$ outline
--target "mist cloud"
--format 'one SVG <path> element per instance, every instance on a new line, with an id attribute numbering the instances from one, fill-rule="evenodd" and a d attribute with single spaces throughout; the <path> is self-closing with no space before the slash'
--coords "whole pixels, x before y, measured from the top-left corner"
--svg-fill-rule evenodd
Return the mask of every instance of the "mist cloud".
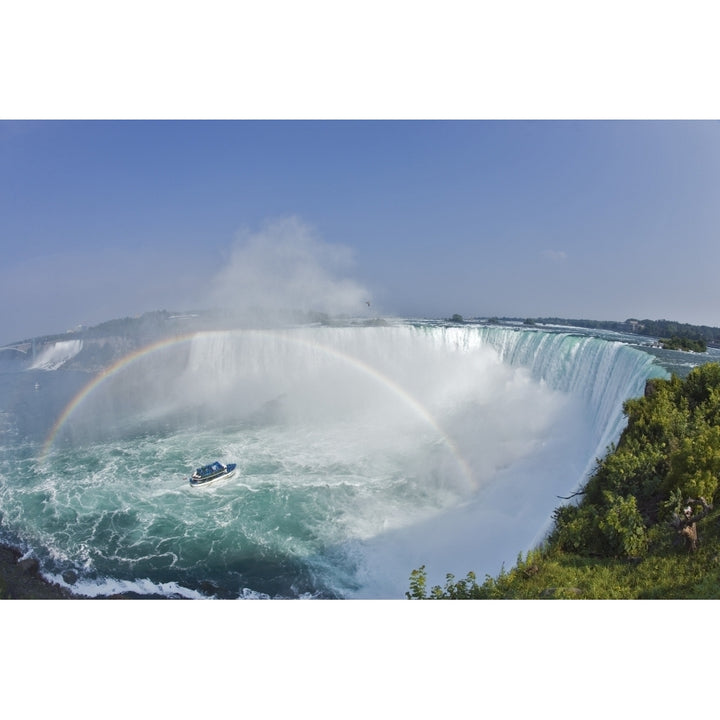
<path id="1" fill-rule="evenodd" d="M 322 241 L 310 227 L 295 217 L 268 222 L 258 232 L 242 232 L 226 257 L 226 264 L 218 271 L 219 252 L 214 248 L 178 241 L 171 246 L 161 242 L 141 248 L 98 245 L 90 250 L 61 251 L 21 262 L 0 264 L 0 345 L 43 334 L 62 333 L 81 324 L 92 325 L 111 319 L 162 309 L 183 311 L 215 307 L 246 313 L 249 321 L 284 322 L 294 313 L 314 311 L 335 315 L 361 316 L 368 313 L 369 291 L 351 277 L 354 264 L 353 252 L 347 247 Z"/>
<path id="2" fill-rule="evenodd" d="M 268 222 L 259 232 L 244 232 L 240 234 L 226 266 L 216 277 L 212 285 L 212 299 L 215 305 L 239 312 L 260 313 L 265 317 L 281 317 L 288 313 L 315 311 L 335 315 L 359 316 L 367 309 L 368 290 L 348 276 L 353 264 L 353 253 L 348 247 L 323 242 L 310 227 L 297 218 L 291 217 Z"/>

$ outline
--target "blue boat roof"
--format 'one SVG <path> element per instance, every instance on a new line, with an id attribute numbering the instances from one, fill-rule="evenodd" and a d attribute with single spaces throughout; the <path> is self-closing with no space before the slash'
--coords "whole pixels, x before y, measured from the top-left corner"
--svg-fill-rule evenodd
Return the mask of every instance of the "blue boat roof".
<path id="1" fill-rule="evenodd" d="M 201 476 L 217 472 L 223 469 L 223 465 L 217 461 L 213 463 L 200 467 L 196 469 L 197 474 Z"/>

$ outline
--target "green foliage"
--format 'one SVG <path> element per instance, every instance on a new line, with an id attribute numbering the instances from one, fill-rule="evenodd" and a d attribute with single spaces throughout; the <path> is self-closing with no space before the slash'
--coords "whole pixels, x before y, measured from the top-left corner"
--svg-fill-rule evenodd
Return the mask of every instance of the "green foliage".
<path id="1" fill-rule="evenodd" d="M 554 514 L 554 525 L 549 541 L 565 552 L 578 553 L 585 552 L 596 553 L 603 549 L 597 545 L 599 537 L 598 532 L 600 516 L 595 507 L 589 503 L 583 506 L 567 505 L 557 508 Z"/>
<path id="2" fill-rule="evenodd" d="M 693 369 L 684 382 L 684 391 L 692 410 L 701 408 L 706 412 L 712 409 L 717 405 L 720 386 L 720 363 L 709 363 Z"/>
<path id="3" fill-rule="evenodd" d="M 455 582 L 454 575 L 450 573 L 446 575 L 446 582 L 443 590 L 438 586 L 434 586 L 431 591 L 431 597 L 434 599 L 477 599 L 480 593 L 480 589 L 476 581 L 476 577 L 473 572 L 469 572 L 465 578 Z"/>
<path id="4" fill-rule="evenodd" d="M 417 569 L 413 570 L 410 577 L 410 591 L 405 593 L 407 599 L 426 599 L 426 573 L 424 565 Z"/>
<path id="5" fill-rule="evenodd" d="M 646 525 L 638 510 L 636 498 L 632 495 L 623 496 L 605 489 L 601 503 L 584 503 L 580 505 L 567 505 L 557 509 L 554 515 L 554 527 L 549 540 L 563 551 L 588 555 L 639 557 L 645 554 L 648 546 L 648 539 Z"/>
<path id="6" fill-rule="evenodd" d="M 478 585 L 474 573 L 459 581 L 449 574 L 444 587 L 435 586 L 428 595 L 432 599 L 534 597 L 720 597 L 720 529 L 717 522 L 718 511 L 697 523 L 703 534 L 710 536 L 710 545 L 702 543 L 692 557 L 676 543 L 676 531 L 667 523 L 673 514 L 679 514 L 690 498 L 704 497 L 711 505 L 718 490 L 720 474 L 720 364 L 712 363 L 693 369 L 686 379 L 650 380 L 644 397 L 626 401 L 624 408 L 629 422 L 618 443 L 597 465 L 579 496 L 580 502 L 557 507 L 546 546 L 523 560 L 520 556 L 516 567 Z M 414 588 L 426 596 L 425 587 L 416 581 Z M 715 568 L 710 578 L 708 568 Z"/>
<path id="7" fill-rule="evenodd" d="M 720 509 L 699 523 L 703 537 L 696 553 L 689 554 L 674 543 L 674 535 L 661 523 L 647 530 L 649 552 L 643 557 L 614 557 L 592 556 L 563 551 L 550 540 L 543 548 L 530 552 L 525 560 L 519 559 L 517 565 L 509 571 L 503 571 L 495 578 L 487 577 L 483 583 L 472 588 L 469 597 L 474 599 L 647 599 L 720 598 Z M 454 599 L 458 594 L 454 582 L 444 587 L 437 586 L 427 599 Z"/>
<path id="8" fill-rule="evenodd" d="M 453 574 L 447 573 L 444 587 L 437 585 L 432 587 L 428 597 L 427 590 L 427 577 L 424 565 L 417 569 L 412 571 L 410 578 L 410 591 L 406 593 L 406 598 L 419 600 L 428 599 L 481 599 L 483 595 L 482 589 L 477 583 L 475 574 L 471 572 L 463 579 L 456 582 Z"/>
<path id="9" fill-rule="evenodd" d="M 685 435 L 690 416 L 689 403 L 683 392 L 683 383 L 676 376 L 669 380 L 652 380 L 647 383 L 646 397 L 628 400 L 624 405 L 624 410 L 628 418 L 628 430 L 622 435 L 621 444 L 650 444 L 660 452 L 666 452 L 668 448 L 672 450 L 677 443 L 677 439 Z"/>
<path id="10" fill-rule="evenodd" d="M 705 427 L 694 436 L 683 439 L 679 450 L 672 455 L 670 469 L 664 484 L 666 489 L 670 490 L 676 488 L 686 497 L 704 497 L 710 502 L 717 491 L 720 468 L 720 426 Z"/>
<path id="11" fill-rule="evenodd" d="M 662 339 L 660 341 L 661 345 L 664 349 L 690 351 L 702 353 L 707 351 L 707 345 L 704 339 L 693 339 L 686 337 L 673 336 L 672 338 Z"/>
<path id="12" fill-rule="evenodd" d="M 607 502 L 607 507 L 598 522 L 598 528 L 603 535 L 611 554 L 633 557 L 644 555 L 647 550 L 648 542 L 645 524 L 637 509 L 636 498 L 631 495 L 624 497 L 605 490 L 605 498 Z"/>
<path id="13" fill-rule="evenodd" d="M 667 499 L 663 501 L 662 505 L 664 510 L 664 517 L 670 518 L 674 515 L 680 515 L 682 509 L 685 503 L 684 500 L 685 496 L 682 492 L 680 488 L 674 488 L 669 494 Z"/>
<path id="14" fill-rule="evenodd" d="M 579 552 L 637 556 L 647 552 L 647 529 L 653 524 L 668 517 L 667 506 L 678 506 L 678 498 L 705 497 L 711 504 L 718 487 L 720 467 L 720 365 L 713 363 L 695 368 L 683 382 L 677 378 L 649 381 L 644 397 L 627 401 L 623 406 L 629 422 L 617 446 L 600 462 L 586 485 L 584 501 L 570 524 L 566 522 L 569 518 L 561 515 L 557 533 L 563 547 Z"/>
<path id="15" fill-rule="evenodd" d="M 606 329 L 621 332 L 631 332 L 636 334 L 658 338 L 669 338 L 673 337 L 718 344 L 720 340 L 720 328 L 702 325 L 695 325 L 666 320 L 634 319 L 628 319 L 624 322 L 612 321 L 600 321 L 584 319 L 552 318 L 536 318 L 538 323 L 576 326 L 594 329 Z"/>

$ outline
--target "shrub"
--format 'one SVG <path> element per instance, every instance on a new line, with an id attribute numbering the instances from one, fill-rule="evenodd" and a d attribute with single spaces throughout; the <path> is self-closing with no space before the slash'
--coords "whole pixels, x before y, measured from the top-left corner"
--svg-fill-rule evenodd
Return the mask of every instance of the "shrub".
<path id="1" fill-rule="evenodd" d="M 632 495 L 624 497 L 607 491 L 604 496 L 608 504 L 608 508 L 599 521 L 598 526 L 607 542 L 611 554 L 633 557 L 643 556 L 647 552 L 648 544 L 647 531 L 642 518 L 637 508 L 636 498 Z"/>
<path id="2" fill-rule="evenodd" d="M 556 544 L 562 551 L 582 554 L 598 552 L 597 542 L 598 516 L 596 509 L 593 505 L 565 505 L 556 509 L 553 515 L 553 529 L 549 538 L 550 542 Z"/>
<path id="3" fill-rule="evenodd" d="M 705 429 L 694 436 L 683 439 L 679 450 L 671 456 L 670 469 L 664 484 L 664 489 L 668 492 L 678 488 L 684 497 L 704 497 L 711 504 L 718 487 L 718 474 L 720 474 L 720 426 L 713 426 Z"/>

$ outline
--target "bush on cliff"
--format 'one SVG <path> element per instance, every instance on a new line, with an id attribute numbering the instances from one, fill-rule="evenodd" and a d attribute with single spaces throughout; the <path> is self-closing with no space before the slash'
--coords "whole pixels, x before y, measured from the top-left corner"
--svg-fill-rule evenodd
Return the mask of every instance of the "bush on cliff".
<path id="1" fill-rule="evenodd" d="M 554 512 L 553 527 L 545 545 L 518 561 L 516 568 L 478 584 L 473 573 L 459 582 L 449 575 L 445 587 L 425 588 L 424 568 L 414 571 L 408 598 L 582 597 L 720 597 L 720 581 L 712 582 L 707 577 L 708 564 L 720 565 L 720 535 L 712 508 L 720 474 L 720 364 L 712 363 L 695 368 L 683 382 L 676 378 L 648 381 L 644 397 L 626 401 L 623 407 L 629 422 L 618 443 L 597 465 L 578 497 L 580 502 L 561 506 Z M 707 546 L 677 542 L 697 534 L 697 523 L 709 541 Z M 703 552 L 688 554 L 688 547 Z"/>

